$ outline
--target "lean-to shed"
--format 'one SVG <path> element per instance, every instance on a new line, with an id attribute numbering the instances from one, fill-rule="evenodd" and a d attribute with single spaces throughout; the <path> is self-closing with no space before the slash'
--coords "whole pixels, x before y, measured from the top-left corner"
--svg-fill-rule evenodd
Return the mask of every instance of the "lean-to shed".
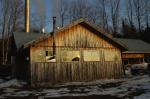
<path id="1" fill-rule="evenodd" d="M 127 48 L 127 50 L 122 52 L 122 58 L 124 65 L 129 64 L 134 64 L 146 62 L 150 63 L 150 44 L 143 41 L 139 39 L 135 39 L 119 38 L 115 38 L 117 42 L 119 42 L 123 46 Z"/>

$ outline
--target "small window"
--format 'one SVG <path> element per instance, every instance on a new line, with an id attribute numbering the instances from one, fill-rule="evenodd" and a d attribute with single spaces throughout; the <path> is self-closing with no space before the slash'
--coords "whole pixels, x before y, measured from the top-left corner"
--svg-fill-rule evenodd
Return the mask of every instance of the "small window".
<path id="1" fill-rule="evenodd" d="M 48 54 L 48 51 L 46 51 L 46 56 L 50 56 Z"/>
<path id="2" fill-rule="evenodd" d="M 45 51 L 46 61 L 49 62 L 56 62 L 55 56 L 53 55 L 52 51 Z"/>
<path id="3" fill-rule="evenodd" d="M 111 49 L 113 50 L 107 49 L 104 50 L 105 61 L 120 61 L 121 60 L 120 53 L 116 50 L 115 50 Z"/>
<path id="4" fill-rule="evenodd" d="M 84 59 L 84 61 L 100 61 L 100 54 L 98 50 L 85 50 L 87 51 L 83 51 Z"/>
<path id="5" fill-rule="evenodd" d="M 62 51 L 61 55 L 63 63 L 64 62 L 69 62 L 76 61 L 80 61 L 80 51 Z"/>
<path id="6" fill-rule="evenodd" d="M 52 56 L 52 51 L 46 51 L 45 54 L 47 56 Z"/>

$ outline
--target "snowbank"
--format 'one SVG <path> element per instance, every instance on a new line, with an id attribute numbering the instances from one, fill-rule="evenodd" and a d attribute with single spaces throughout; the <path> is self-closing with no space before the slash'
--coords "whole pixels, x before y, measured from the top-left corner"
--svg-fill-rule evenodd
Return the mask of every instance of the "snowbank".
<path id="1" fill-rule="evenodd" d="M 0 83 L 4 82 L 4 80 L 2 79 L 0 79 Z"/>
<path id="2" fill-rule="evenodd" d="M 139 93 L 139 96 L 131 96 L 133 97 L 137 97 L 137 99 L 148 99 L 145 97 L 148 97 L 148 93 L 146 93 L 150 91 L 150 80 L 149 76 L 138 76 L 136 77 L 124 79 L 114 80 L 101 80 L 93 82 L 85 83 L 67 83 L 63 85 L 62 84 L 63 88 L 53 89 L 44 89 L 40 92 L 38 93 L 43 94 L 45 93 L 45 96 L 43 97 L 54 97 L 71 96 L 83 96 L 100 95 L 109 95 L 121 97 L 125 97 L 129 95 L 138 90 L 146 90 L 146 92 L 141 93 L 141 96 Z M 103 84 L 106 85 L 110 84 L 111 83 L 118 84 L 118 85 L 116 86 L 106 86 L 106 88 L 103 88 Z M 80 85 L 82 84 L 84 86 L 75 86 L 73 87 L 69 85 L 73 85 L 71 84 Z M 119 82 L 121 84 L 119 85 Z M 67 86 L 68 84 L 69 86 Z M 143 98 L 144 97 L 146 98 Z"/>
<path id="3" fill-rule="evenodd" d="M 17 80 L 18 79 L 14 79 L 1 83 L 0 84 L 0 88 L 11 87 L 21 87 L 26 84 L 25 82 Z"/>
<path id="4" fill-rule="evenodd" d="M 149 99 L 150 97 L 150 92 L 148 92 L 139 96 L 134 97 L 134 99 Z"/>
<path id="5" fill-rule="evenodd" d="M 57 86 L 57 84 L 53 86 L 56 87 L 61 87 L 74 86 L 84 86 L 97 85 L 109 83 L 115 83 L 126 80 L 127 79 L 101 79 L 103 80 L 99 80 L 88 82 L 73 82 L 58 84 Z"/>
<path id="6" fill-rule="evenodd" d="M 129 98 L 130 95 L 132 95 L 131 97 L 134 99 L 148 99 L 150 96 L 150 80 L 149 76 L 137 76 L 135 77 L 123 79 L 113 80 L 115 79 L 109 80 L 101 80 L 90 82 L 85 82 L 79 83 L 81 82 L 67 83 L 62 85 L 58 87 L 53 88 L 45 89 L 42 88 L 37 90 L 35 89 L 27 89 L 25 90 L 20 88 L 15 89 L 14 87 L 12 88 L 11 86 L 15 86 L 20 87 L 24 85 L 26 83 L 17 80 L 15 79 L 0 84 L 0 88 L 3 88 L 4 90 L 4 94 L 1 95 L 1 97 L 19 97 L 38 96 L 43 98 L 48 97 L 52 98 L 56 97 L 73 96 L 82 96 L 101 95 L 107 95 L 116 96 L 122 98 Z M 138 90 L 142 90 L 142 92 L 137 94 L 134 97 L 132 93 L 136 93 Z"/>

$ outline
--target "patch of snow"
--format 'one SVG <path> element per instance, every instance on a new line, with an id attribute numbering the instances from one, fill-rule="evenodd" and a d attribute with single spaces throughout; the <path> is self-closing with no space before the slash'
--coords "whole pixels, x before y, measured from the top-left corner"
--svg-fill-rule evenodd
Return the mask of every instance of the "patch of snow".
<path id="1" fill-rule="evenodd" d="M 26 84 L 25 82 L 14 79 L 10 80 L 2 83 L 0 83 L 0 88 L 11 87 L 21 87 Z"/>
<path id="2" fill-rule="evenodd" d="M 16 94 L 12 96 L 22 97 L 25 97 L 31 95 L 29 94 L 33 94 L 33 92 L 31 91 L 18 91 L 20 92 L 16 92 Z"/>
<path id="3" fill-rule="evenodd" d="M 146 75 L 144 76 L 139 76 L 129 79 L 126 80 L 126 82 L 122 83 L 122 87 L 128 88 L 131 87 L 135 87 L 133 88 L 137 87 L 138 87 L 138 88 L 144 84 L 145 86 L 145 83 L 150 82 L 150 77 Z M 150 87 L 149 86 L 149 88 L 150 88 Z"/>
<path id="4" fill-rule="evenodd" d="M 5 77 L 5 79 L 12 79 L 10 78 L 12 77 L 9 76 Z"/>
<path id="5" fill-rule="evenodd" d="M 6 99 L 6 97 L 0 96 L 0 99 Z"/>
<path id="6" fill-rule="evenodd" d="M 40 91 L 40 95 L 42 92 L 42 94 L 46 94 L 46 96 L 58 97 L 62 96 L 67 93 L 69 93 L 69 90 L 66 88 L 61 88 L 59 89 L 44 89 L 41 93 Z"/>
<path id="7" fill-rule="evenodd" d="M 0 79 L 0 83 L 4 82 L 4 80 L 2 79 Z"/>
<path id="8" fill-rule="evenodd" d="M 6 96 L 20 97 L 35 96 L 41 96 L 41 98 L 48 97 L 54 97 L 71 96 L 83 96 L 100 95 L 111 95 L 116 96 L 121 98 L 127 96 L 133 92 L 135 92 L 138 90 L 142 90 L 144 91 L 142 95 L 142 92 L 141 95 L 137 96 L 132 96 L 136 99 L 149 99 L 146 97 L 150 97 L 150 80 L 149 76 L 145 75 L 147 76 L 137 76 L 130 78 L 114 80 L 115 79 L 107 80 L 100 80 L 92 82 L 79 82 L 67 83 L 58 87 L 49 89 L 42 89 L 38 91 L 36 90 L 27 90 L 17 91 L 20 89 L 10 88 L 6 88 L 7 85 L 7 87 L 14 86 L 19 86 L 23 85 L 20 81 L 16 80 L 11 80 L 7 82 L 0 84 L 0 86 L 5 86 L 4 91 L 2 91 L 6 94 L 1 95 L 5 97 L 8 97 Z M 117 85 L 112 86 L 109 83 L 113 83 Z M 76 86 L 69 86 L 71 85 L 78 85 Z M 106 84 L 106 88 L 105 86 Z M 107 85 L 108 84 L 108 87 Z"/>
<path id="9" fill-rule="evenodd" d="M 129 76 L 133 75 L 131 74 L 131 70 L 132 69 L 128 68 L 125 70 L 125 74 L 128 76 Z"/>
<path id="10" fill-rule="evenodd" d="M 7 93 L 11 93 L 16 91 L 16 89 L 12 88 L 6 88 L 3 92 Z"/>
<path id="11" fill-rule="evenodd" d="M 34 93 L 35 92 L 29 91 L 21 91 L 17 92 L 11 92 L 1 95 L 4 97 L 26 97 Z"/>
<path id="12" fill-rule="evenodd" d="M 2 97 L 6 97 L 11 96 L 11 93 L 6 93 L 2 95 L 0 96 Z"/>
<path id="13" fill-rule="evenodd" d="M 71 82 L 67 83 L 59 84 L 54 85 L 54 87 L 64 87 L 71 86 L 71 85 L 75 86 L 82 85 L 80 86 L 94 85 L 99 85 L 109 83 L 115 83 L 126 80 L 124 79 L 103 79 L 101 80 L 97 80 L 89 82 Z"/>
<path id="14" fill-rule="evenodd" d="M 56 59 L 50 59 L 52 60 L 48 60 L 48 62 L 56 62 Z"/>
<path id="15" fill-rule="evenodd" d="M 150 92 L 146 92 L 148 93 L 145 93 L 139 96 L 134 97 L 134 99 L 149 99 L 150 95 Z"/>
<path id="16" fill-rule="evenodd" d="M 134 64 L 130 67 L 133 68 L 142 68 L 147 69 L 148 67 L 148 63 L 143 63 L 139 64 Z"/>
<path id="17" fill-rule="evenodd" d="M 119 89 L 115 87 L 113 88 L 109 88 L 103 91 L 102 94 L 104 95 L 109 94 L 114 95 L 118 93 L 121 93 L 127 91 L 127 90 L 128 89 L 124 88 Z"/>

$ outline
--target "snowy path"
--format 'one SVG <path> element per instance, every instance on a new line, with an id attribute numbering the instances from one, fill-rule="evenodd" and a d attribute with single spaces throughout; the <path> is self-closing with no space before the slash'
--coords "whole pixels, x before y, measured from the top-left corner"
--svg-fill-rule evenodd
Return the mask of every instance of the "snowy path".
<path id="1" fill-rule="evenodd" d="M 34 89 L 22 87 L 22 85 L 26 85 L 24 84 L 26 83 L 15 80 L 11 80 L 6 82 L 2 80 L 1 79 L 0 86 L 0 98 L 6 99 L 4 98 L 10 98 L 19 99 L 21 98 L 26 99 L 30 99 L 30 97 L 32 97 L 31 99 L 51 99 L 57 98 L 67 97 L 63 99 L 69 99 L 69 97 L 77 97 L 75 98 L 70 98 L 73 99 L 81 99 L 82 96 L 82 99 L 97 99 L 100 97 L 105 97 L 108 99 L 123 99 L 121 98 L 127 99 L 131 99 L 129 98 L 136 99 L 148 99 L 150 96 L 150 76 L 149 78 L 146 74 L 145 76 L 138 76 L 130 78 L 114 80 L 101 80 L 88 83 L 67 83 L 63 85 L 55 86 L 54 88 L 44 89 Z"/>

